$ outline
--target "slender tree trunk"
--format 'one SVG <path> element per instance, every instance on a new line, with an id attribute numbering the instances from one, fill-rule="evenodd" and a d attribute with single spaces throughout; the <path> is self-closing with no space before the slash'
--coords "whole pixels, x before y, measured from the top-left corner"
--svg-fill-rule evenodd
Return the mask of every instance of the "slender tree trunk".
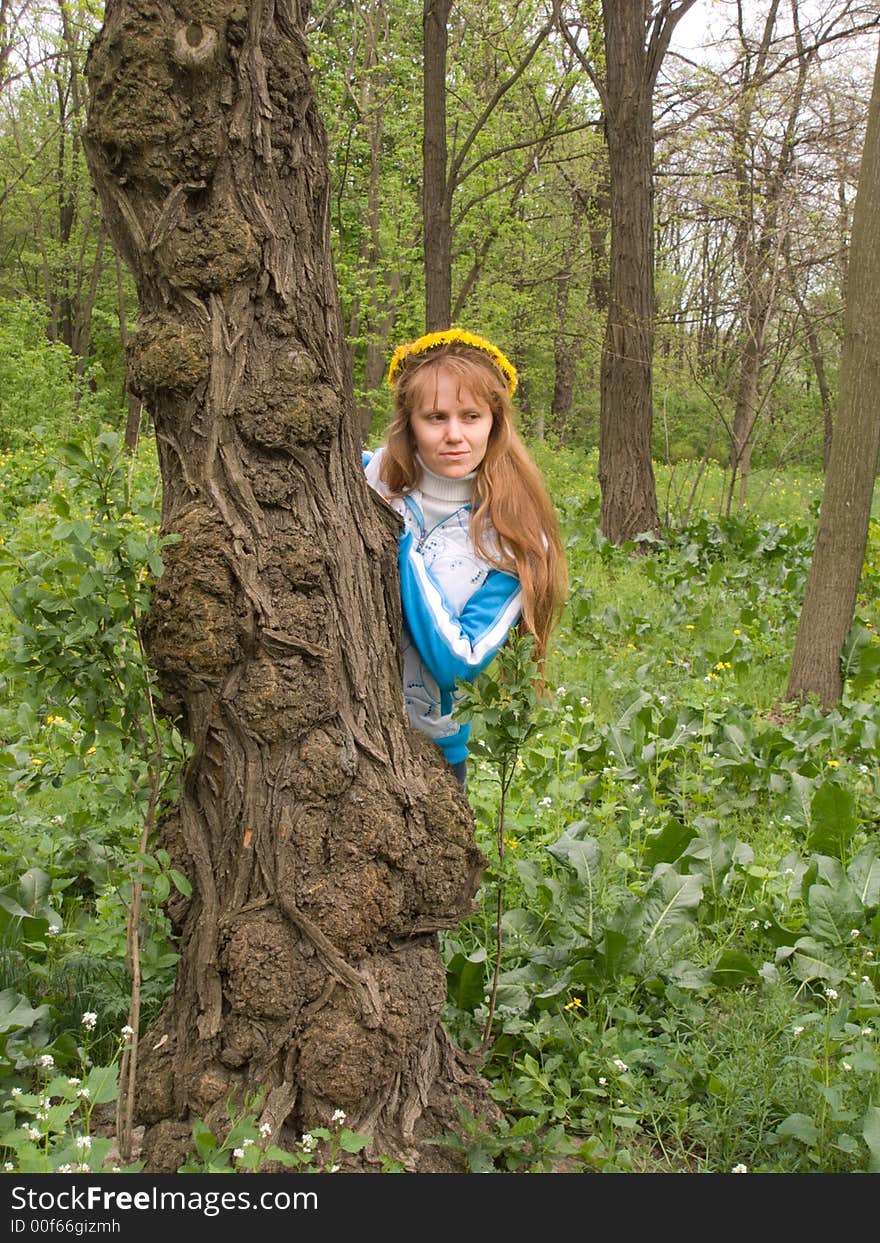
<path id="1" fill-rule="evenodd" d="M 572 191 L 572 213 L 563 247 L 562 262 L 555 284 L 554 385 L 551 407 L 551 423 L 554 434 L 564 438 L 571 415 L 577 366 L 583 349 L 582 337 L 572 332 L 570 324 L 570 307 L 574 257 L 576 253 L 589 197 L 586 191 L 574 187 Z"/>
<path id="2" fill-rule="evenodd" d="M 824 708 L 829 709 L 839 701 L 843 688 L 841 654 L 852 623 L 866 548 L 875 477 L 880 453 L 880 423 L 875 406 L 880 385 L 880 319 L 877 315 L 877 290 L 880 285 L 880 59 L 878 55 L 854 214 L 846 303 L 839 403 L 819 520 L 816 545 L 799 624 L 787 691 L 789 701 L 816 694 Z"/>
<path id="3" fill-rule="evenodd" d="M 592 199 L 589 217 L 589 232 L 591 263 L 591 285 L 594 305 L 600 316 L 606 315 L 608 307 L 608 239 L 610 216 L 610 190 L 606 174 L 597 187 Z"/>
<path id="4" fill-rule="evenodd" d="M 367 291 L 365 334 L 367 339 L 366 361 L 363 387 L 364 393 L 358 409 L 358 418 L 363 442 L 368 438 L 372 422 L 373 407 L 369 394 L 381 384 L 387 355 L 386 340 L 379 330 L 380 320 L 389 318 L 380 303 L 379 274 L 381 259 L 380 227 L 381 205 L 381 153 L 385 106 L 381 96 L 383 82 L 381 74 L 378 26 L 385 21 L 384 7 L 380 4 L 361 11 L 361 19 L 365 27 L 366 46 L 360 95 L 360 111 L 366 133 L 370 156 L 370 169 L 367 204 L 367 232 L 362 257 L 362 268 Z"/>
<path id="5" fill-rule="evenodd" d="M 452 295 L 451 257 L 452 242 L 451 203 L 448 169 L 446 109 L 446 72 L 448 37 L 447 24 L 452 0 L 424 0 L 423 21 L 424 43 L 423 144 L 423 204 L 425 271 L 425 325 L 428 332 L 450 327 Z"/>
<path id="6" fill-rule="evenodd" d="M 416 1169 L 450 1168 L 418 1138 L 455 1127 L 454 1099 L 482 1117 L 498 1117 L 482 1081 L 470 1074 L 440 1026 L 447 985 L 435 934 L 467 914 L 485 861 L 476 848 L 468 803 L 434 745 L 405 726 L 398 652 L 400 625 L 396 556 L 398 521 L 362 479 L 352 388 L 343 371 L 339 309 L 329 241 L 329 183 L 325 135 L 315 105 L 303 29 L 306 14 L 290 0 L 214 3 L 199 19 L 160 0 L 108 0 L 104 27 L 90 51 L 87 153 L 108 228 L 137 283 L 142 318 L 129 350 L 130 375 L 154 416 L 163 481 L 163 532 L 175 534 L 143 628 L 167 711 L 193 744 L 177 804 L 163 816 L 159 840 L 194 884 L 191 900 L 178 895 L 166 908 L 179 933 L 180 962 L 175 989 L 141 1043 L 136 1099 L 147 1170 L 173 1172 L 189 1149 L 194 1118 L 223 1134 L 228 1104 L 264 1090 L 260 1116 L 271 1138 L 285 1147 L 342 1108 L 351 1127 L 373 1137 L 362 1164 L 387 1151 Z"/>
<path id="7" fill-rule="evenodd" d="M 607 101 L 605 113 L 609 155 L 611 232 L 608 317 L 602 351 L 599 478 L 602 491 L 601 530 L 615 544 L 643 533 L 659 534 L 660 526 L 652 461 L 652 378 L 655 316 L 654 263 L 652 90 L 648 90 L 643 3 L 604 3 Z"/>

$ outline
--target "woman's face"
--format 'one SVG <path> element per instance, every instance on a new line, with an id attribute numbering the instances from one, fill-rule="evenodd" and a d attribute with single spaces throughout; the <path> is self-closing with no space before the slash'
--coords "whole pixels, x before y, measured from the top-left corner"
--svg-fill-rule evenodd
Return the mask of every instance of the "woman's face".
<path id="1" fill-rule="evenodd" d="M 416 392 L 410 423 L 417 451 L 424 465 L 435 474 L 450 478 L 460 478 L 477 469 L 485 456 L 493 423 L 491 407 L 471 392 L 462 380 L 441 364 L 427 374 Z"/>

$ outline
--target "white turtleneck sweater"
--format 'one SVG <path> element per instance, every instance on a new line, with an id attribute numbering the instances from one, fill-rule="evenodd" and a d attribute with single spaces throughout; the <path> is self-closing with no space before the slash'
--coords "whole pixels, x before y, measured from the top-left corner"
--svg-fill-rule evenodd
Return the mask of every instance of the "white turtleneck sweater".
<path id="1" fill-rule="evenodd" d="M 427 533 L 464 506 L 470 504 L 473 494 L 476 476 L 476 471 L 459 478 L 451 478 L 440 476 L 429 470 L 417 455 L 417 459 L 421 468 L 421 475 L 418 488 L 420 495 L 420 506 L 424 521 L 424 529 Z"/>

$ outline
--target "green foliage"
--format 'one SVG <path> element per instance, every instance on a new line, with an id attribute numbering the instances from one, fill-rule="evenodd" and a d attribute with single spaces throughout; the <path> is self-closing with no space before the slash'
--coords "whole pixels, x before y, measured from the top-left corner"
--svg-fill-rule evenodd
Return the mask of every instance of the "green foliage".
<path id="1" fill-rule="evenodd" d="M 836 710 L 780 707 L 792 632 L 809 563 L 815 505 L 788 475 L 768 490 L 764 513 L 720 518 L 701 513 L 645 555 L 608 545 L 599 532 L 594 458 L 538 449 L 562 519 L 574 587 L 550 657 L 547 690 L 538 691 L 531 639 L 518 637 L 465 696 L 474 740 L 469 789 L 481 844 L 491 859 L 475 914 L 443 941 L 450 994 L 446 1022 L 463 1047 L 480 1048 L 495 998 L 485 1069 L 505 1120 L 490 1133 L 465 1118 L 453 1144 L 473 1169 L 673 1169 L 862 1170 L 876 1162 L 878 970 L 872 947 L 880 930 L 880 864 L 874 827 L 880 818 L 880 704 L 869 666 L 846 654 L 847 692 Z M 45 1056 L 71 1073 L 81 1063 L 83 1008 L 97 1016 L 89 1047 L 96 1063 L 112 1064 L 126 1014 L 128 984 L 124 956 L 128 893 L 139 869 L 147 886 L 142 969 L 146 1018 L 168 990 L 176 958 L 161 904 L 189 884 L 163 853 L 137 850 L 155 744 L 149 713 L 150 676 L 134 624 L 160 566 L 155 458 L 149 446 L 129 462 L 113 432 L 43 446 L 42 491 L 13 505 L 2 549 L 5 594 L 0 813 L 0 1090 L 37 1094 Z M 232 1170 L 272 1161 L 253 1106 L 243 1111 L 233 1104 L 224 1134 L 199 1130 L 188 1167 Z M 332 1168 L 357 1137 L 338 1125 L 296 1149 L 296 1168 Z M 70 1128 L 29 1143 L 18 1114 L 9 1125 L 27 1162 L 71 1164 Z M 861 646 L 872 647 L 877 618 L 870 543 L 858 623 Z M 184 754 L 179 738 L 163 728 L 166 798 Z M 13 467 L 32 472 L 37 458 L 27 453 Z"/>
<path id="2" fill-rule="evenodd" d="M 74 361 L 70 352 L 63 344 L 50 342 L 47 333 L 46 312 L 39 304 L 25 300 L 12 301 L 0 299 L 0 450 L 6 459 L 4 465 L 10 462 L 10 451 L 33 443 L 33 429 L 42 426 L 67 427 L 75 415 Z"/>
<path id="3" fill-rule="evenodd" d="M 95 1051 L 107 1057 L 127 1013 L 129 982 L 125 963 L 129 896 L 136 879 L 145 886 L 148 930 L 141 957 L 145 1014 L 149 1015 L 167 991 L 176 959 L 161 906 L 173 887 L 185 891 L 189 884 L 162 852 L 142 854 L 138 846 L 153 780 L 161 782 L 170 798 L 183 750 L 177 734 L 152 720 L 149 701 L 152 680 L 135 623 L 147 605 L 151 578 L 162 571 L 154 459 L 148 451 L 140 463 L 127 458 L 116 432 L 98 429 L 75 440 L 45 443 L 41 452 L 43 487 L 35 503 L 18 506 L 0 551 L 0 571 L 7 603 L 0 654 L 0 772 L 0 861 L 5 882 L 0 893 L 0 983 L 38 1005 L 49 1025 L 32 1048 L 49 1047 L 62 1065 L 76 1056 L 75 1044 L 62 1035 L 76 1027 L 83 1008 L 102 1015 Z"/>
<path id="4" fill-rule="evenodd" d="M 272 1129 L 268 1122 L 259 1122 L 258 1116 L 265 1099 L 265 1089 L 246 1099 L 241 1110 L 236 1108 L 233 1093 L 226 1102 L 227 1126 L 221 1139 L 200 1119 L 193 1124 L 193 1138 L 195 1149 L 178 1169 L 177 1173 L 254 1173 L 269 1165 L 295 1169 L 300 1173 L 337 1173 L 341 1169 L 341 1154 L 357 1154 L 367 1147 L 370 1138 L 344 1126 L 345 1116 L 342 1110 L 335 1110 L 327 1127 L 315 1127 L 303 1134 L 292 1150 L 283 1149 L 271 1141 Z M 399 1164 L 386 1156 L 381 1159 L 382 1172 L 401 1172 Z"/>
<path id="5" fill-rule="evenodd" d="M 589 477 L 578 487 L 563 458 L 548 469 L 565 530 L 574 589 L 551 658 L 552 702 L 533 701 L 506 732 L 499 670 L 486 671 L 469 700 L 495 710 L 474 714 L 474 761 L 468 789 L 484 851 L 497 841 L 500 757 L 512 756 L 512 779 L 504 795 L 505 859 L 487 869 L 478 913 L 444 940 L 451 1028 L 463 1045 L 478 1049 L 493 995 L 488 947 L 496 939 L 496 886 L 504 882 L 503 948 L 486 1069 L 506 1119 L 589 1139 L 570 1158 L 581 1168 L 690 1170 L 847 1171 L 871 1169 L 880 1078 L 877 1042 L 880 978 L 873 948 L 880 925 L 880 862 L 875 827 L 880 817 L 880 713 L 875 680 L 848 661 L 846 694 L 835 711 L 781 706 L 793 634 L 811 556 L 815 510 L 786 476 L 766 502 L 773 516 L 699 517 L 644 556 L 607 545 L 597 530 L 597 499 Z M 505 1153 L 464 1132 L 459 1148 L 504 1169 Z M 869 641 L 876 620 L 876 597 L 865 594 L 862 624 Z"/>
<path id="6" fill-rule="evenodd" d="M 112 1163 L 113 1141 L 101 1119 L 107 1107 L 116 1101 L 118 1093 L 118 1065 L 126 1039 L 125 1033 L 115 1038 L 112 1058 L 107 1065 L 94 1065 L 89 1055 L 94 1046 L 90 1038 L 97 1016 L 86 1011 L 82 1016 L 82 1045 L 77 1050 L 76 1075 L 58 1074 L 53 1054 L 44 1052 L 34 1059 L 29 1079 L 25 1082 L 19 1074 L 7 1083 L 0 1108 L 0 1147 L 6 1172 L 18 1170 L 24 1173 L 69 1173 L 95 1171 L 110 1168 L 115 1172 L 138 1172 L 143 1165 L 140 1161 L 124 1166 Z M 2 1023 L 4 994 L 0 994 L 0 1019 Z M 20 1004 L 15 1013 L 23 1011 Z"/>

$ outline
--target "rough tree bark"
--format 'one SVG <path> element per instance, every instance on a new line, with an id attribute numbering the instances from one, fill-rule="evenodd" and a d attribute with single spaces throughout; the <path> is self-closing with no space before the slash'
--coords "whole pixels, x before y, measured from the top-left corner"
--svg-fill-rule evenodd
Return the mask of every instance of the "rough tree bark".
<path id="1" fill-rule="evenodd" d="M 373 1136 L 364 1164 L 384 1152 L 402 1157 L 411 1169 L 437 1169 L 440 1149 L 419 1145 L 419 1137 L 448 1129 L 456 1096 L 474 1113 L 498 1116 L 485 1087 L 444 1035 L 445 974 L 435 935 L 469 912 L 485 861 L 475 847 L 470 809 L 434 746 L 405 725 L 397 647 L 400 620 L 395 560 L 397 521 L 362 480 L 353 397 L 343 371 L 337 295 L 329 242 L 326 142 L 314 100 L 303 33 L 308 11 L 293 0 L 108 0 L 104 26 L 89 54 L 88 158 L 110 234 L 135 275 L 142 315 L 128 353 L 131 379 L 154 416 L 163 481 L 163 532 L 175 532 L 144 628 L 167 711 L 176 714 L 193 745 L 178 801 L 163 817 L 160 839 L 193 882 L 193 897 L 170 904 L 181 955 L 175 990 L 140 1041 L 136 1121 L 144 1124 L 147 1169 L 173 1172 L 189 1149 L 193 1117 L 224 1131 L 227 1097 L 266 1088 L 261 1117 L 282 1147 L 341 1107 L 351 1126 Z"/>
<path id="2" fill-rule="evenodd" d="M 880 420 L 877 415 L 877 394 L 880 389 L 880 322 L 876 313 L 877 289 L 880 282 L 880 52 L 878 56 L 855 206 L 846 299 L 838 413 L 833 435 L 813 559 L 801 613 L 786 698 L 793 701 L 814 693 L 827 710 L 839 701 L 843 688 L 841 654 L 852 623 L 866 548 L 874 485 L 880 451 Z"/>

